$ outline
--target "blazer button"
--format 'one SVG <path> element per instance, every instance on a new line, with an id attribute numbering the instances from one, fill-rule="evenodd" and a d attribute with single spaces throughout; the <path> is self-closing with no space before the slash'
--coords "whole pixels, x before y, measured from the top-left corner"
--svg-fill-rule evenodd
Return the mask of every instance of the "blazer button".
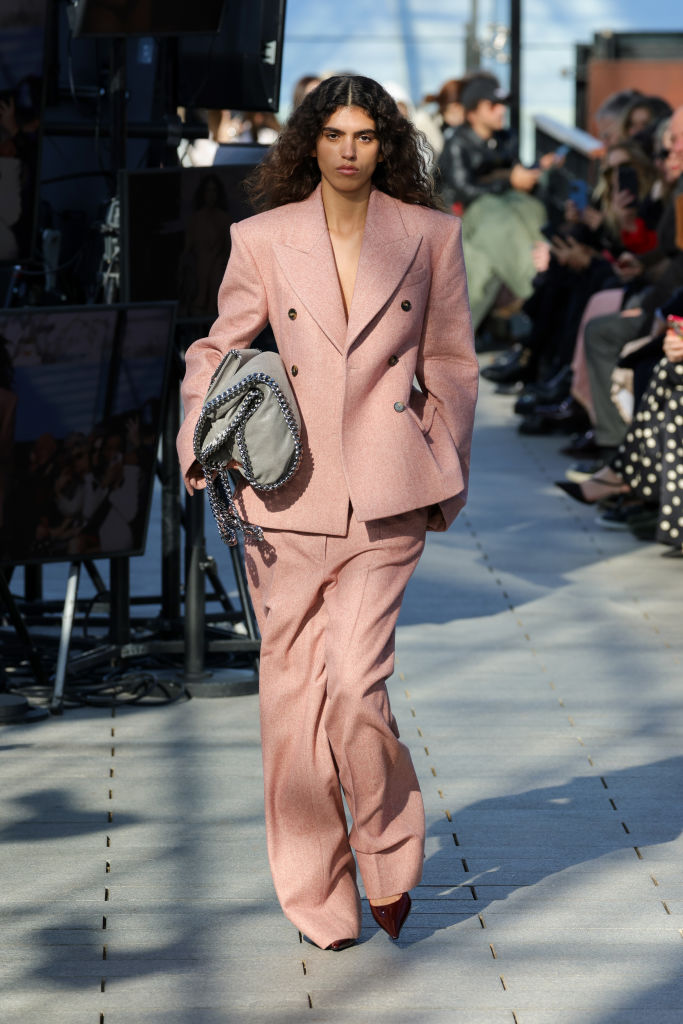
<path id="1" fill-rule="evenodd" d="M 404 411 L 405 411 L 405 404 L 399 401 L 394 403 L 394 408 L 396 412 L 400 413 Z"/>
<path id="2" fill-rule="evenodd" d="M 387 361 L 389 366 L 394 366 L 399 362 L 398 357 L 394 354 L 389 357 Z"/>
<path id="3" fill-rule="evenodd" d="M 292 376 L 296 376 L 299 372 L 298 367 L 297 365 L 292 365 L 291 370 L 291 374 Z"/>
<path id="4" fill-rule="evenodd" d="M 292 308 L 291 307 L 288 311 L 288 316 L 291 320 L 295 320 L 297 317 L 297 313 L 296 309 Z"/>
<path id="5" fill-rule="evenodd" d="M 412 306 L 411 302 L 410 301 L 406 299 L 401 302 L 401 309 L 406 312 L 411 310 Z"/>

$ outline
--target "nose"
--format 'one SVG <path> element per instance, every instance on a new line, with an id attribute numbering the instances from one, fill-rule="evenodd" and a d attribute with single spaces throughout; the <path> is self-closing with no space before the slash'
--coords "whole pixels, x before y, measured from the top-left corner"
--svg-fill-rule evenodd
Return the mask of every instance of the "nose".
<path id="1" fill-rule="evenodd" d="M 356 156 L 356 139 L 352 136 L 348 135 L 344 137 L 341 155 L 344 159 L 355 160 Z"/>

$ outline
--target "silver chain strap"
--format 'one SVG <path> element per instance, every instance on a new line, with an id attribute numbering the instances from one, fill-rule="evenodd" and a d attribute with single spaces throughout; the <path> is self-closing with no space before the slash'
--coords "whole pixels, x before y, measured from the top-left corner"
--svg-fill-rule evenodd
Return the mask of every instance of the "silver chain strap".
<path id="1" fill-rule="evenodd" d="M 195 430 L 195 452 L 204 471 L 211 510 L 223 541 L 230 546 L 237 544 L 237 531 L 241 530 L 245 536 L 249 534 L 259 541 L 263 539 L 262 528 L 242 520 L 234 501 L 232 485 L 225 461 L 225 450 L 233 451 L 236 443 L 242 467 L 240 471 L 250 485 L 259 491 L 273 491 L 288 482 L 299 467 L 303 453 L 297 421 L 287 399 L 274 379 L 266 373 L 256 372 L 248 375 L 204 405 Z M 294 442 L 293 455 L 283 474 L 274 483 L 261 484 L 255 479 L 252 462 L 245 439 L 245 429 L 250 417 L 254 415 L 265 399 L 262 389 L 256 385 L 266 385 L 275 396 L 284 420 Z M 217 438 L 199 454 L 204 423 L 227 402 L 237 397 L 243 399 L 233 419 Z M 212 382 L 216 379 L 225 359 L 213 375 Z"/>

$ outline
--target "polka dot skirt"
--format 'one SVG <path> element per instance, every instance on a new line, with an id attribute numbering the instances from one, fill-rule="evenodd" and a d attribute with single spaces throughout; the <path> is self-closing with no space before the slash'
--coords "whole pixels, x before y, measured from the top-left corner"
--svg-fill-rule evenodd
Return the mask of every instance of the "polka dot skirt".
<path id="1" fill-rule="evenodd" d="M 612 464 L 613 468 L 621 474 L 634 492 L 646 502 L 660 505 L 656 539 L 662 543 L 675 547 L 683 547 L 683 363 L 672 363 L 663 358 L 657 365 L 628 432 Z"/>

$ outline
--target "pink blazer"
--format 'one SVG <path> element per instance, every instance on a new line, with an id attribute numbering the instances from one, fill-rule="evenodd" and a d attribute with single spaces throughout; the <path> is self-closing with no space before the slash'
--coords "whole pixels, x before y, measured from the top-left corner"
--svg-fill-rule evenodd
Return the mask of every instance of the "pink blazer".
<path id="1" fill-rule="evenodd" d="M 427 208 L 403 203 L 375 189 L 371 192 L 354 293 L 347 323 L 319 186 L 307 199 L 260 214 L 233 225 L 231 254 L 218 297 L 219 315 L 208 335 L 188 348 L 182 392 L 185 416 L 178 438 L 179 457 L 188 490 L 192 490 L 186 475 L 193 461 L 192 434 L 212 372 L 230 348 L 248 347 L 269 320 L 299 405 L 305 454 L 299 472 L 282 489 L 263 496 L 244 484 L 237 500 L 248 520 L 268 528 L 344 535 L 350 500 L 358 521 L 369 521 L 438 503 L 441 514 L 432 517 L 430 528 L 446 529 L 465 502 L 478 374 L 469 312 L 459 219 Z"/>

